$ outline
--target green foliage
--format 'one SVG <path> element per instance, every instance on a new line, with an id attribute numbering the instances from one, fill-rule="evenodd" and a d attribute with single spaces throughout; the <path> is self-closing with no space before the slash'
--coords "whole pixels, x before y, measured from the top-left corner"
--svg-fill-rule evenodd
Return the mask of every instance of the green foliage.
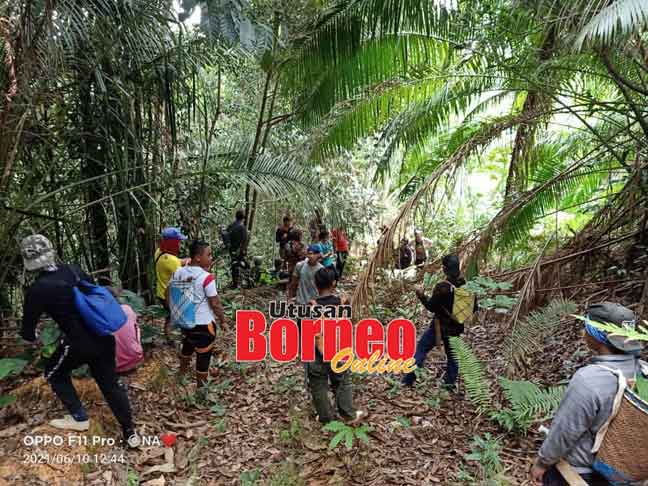
<path id="1" fill-rule="evenodd" d="M 119 300 L 121 303 L 129 305 L 137 315 L 142 315 L 146 308 L 146 304 L 144 299 L 140 296 L 134 292 L 126 289 L 122 289 L 119 298 Z M 158 307 L 162 306 L 155 306 Z"/>
<path id="2" fill-rule="evenodd" d="M 225 407 L 219 403 L 214 403 L 210 408 L 211 413 L 218 417 L 222 417 L 226 412 L 226 407 Z"/>
<path id="3" fill-rule="evenodd" d="M 602 3 L 598 4 L 598 8 L 587 8 L 585 11 L 592 14 L 591 18 L 585 17 L 587 21 L 577 37 L 575 46 L 578 50 L 586 42 L 591 41 L 609 44 L 620 37 L 628 35 L 634 32 L 639 33 L 648 25 L 648 4 L 642 0 L 618 0 L 607 5 Z M 593 7 L 594 2 L 589 0 L 589 4 Z"/>
<path id="4" fill-rule="evenodd" d="M 291 444 L 297 443 L 300 439 L 302 434 L 302 430 L 300 420 L 298 416 L 292 415 L 290 417 L 290 422 L 288 427 L 280 430 L 279 435 L 280 439 L 284 442 Z"/>
<path id="5" fill-rule="evenodd" d="M 484 436 L 474 436 L 471 445 L 471 452 L 465 456 L 466 459 L 479 462 L 485 473 L 486 477 L 491 477 L 495 476 L 503 470 L 503 464 L 500 455 L 502 448 L 501 442 L 497 439 L 493 437 L 487 432 Z"/>
<path id="6" fill-rule="evenodd" d="M 137 472 L 129 467 L 128 466 L 128 471 L 126 480 L 127 482 L 127 486 L 137 486 L 141 483 L 140 482 L 139 476 Z"/>
<path id="7" fill-rule="evenodd" d="M 388 396 L 391 398 L 399 394 L 402 389 L 402 383 L 398 380 L 394 379 L 390 377 L 386 376 L 385 379 L 390 386 L 389 390 L 388 391 Z"/>
<path id="8" fill-rule="evenodd" d="M 245 471 L 241 473 L 239 478 L 242 486 L 255 486 L 260 479 L 260 473 L 259 469 L 253 469 L 251 470 Z"/>
<path id="9" fill-rule="evenodd" d="M 471 401 L 477 408 L 481 412 L 492 410 L 492 394 L 490 381 L 486 376 L 485 371 L 483 366 L 468 344 L 459 337 L 450 337 L 450 344 L 452 349 L 459 364 L 459 370 L 460 374 L 463 379 L 468 396 Z"/>
<path id="10" fill-rule="evenodd" d="M 397 418 L 396 416 L 396 422 L 401 426 L 407 428 L 411 427 L 411 421 L 406 417 L 402 416 L 398 416 Z"/>
<path id="11" fill-rule="evenodd" d="M 610 323 L 603 323 L 595 321 L 589 321 L 597 328 L 615 335 L 622 336 L 632 340 L 643 341 L 648 341 L 648 324 L 645 320 L 643 327 L 632 328 L 625 326 L 621 326 Z M 582 316 L 573 315 L 573 317 L 583 321 L 586 319 Z"/>
<path id="12" fill-rule="evenodd" d="M 0 395 L 0 409 L 7 406 L 11 405 L 16 402 L 17 398 L 17 396 L 9 394 L 5 394 L 7 395 Z"/>
<path id="13" fill-rule="evenodd" d="M 478 299 L 480 308 L 488 309 L 492 309 L 499 313 L 505 313 L 512 309 L 517 300 L 507 295 L 499 294 L 492 296 L 490 294 L 495 293 L 499 290 L 510 290 L 513 285 L 509 282 L 497 282 L 488 277 L 480 276 L 476 276 L 465 284 L 464 288 L 474 293 Z"/>
<path id="14" fill-rule="evenodd" d="M 329 449 L 335 449 L 343 441 L 346 448 L 348 450 L 352 449 L 355 439 L 359 440 L 365 444 L 369 442 L 368 432 L 372 431 L 368 425 L 364 424 L 356 427 L 344 424 L 343 422 L 337 421 L 332 421 L 325 425 L 322 430 L 335 433 L 334 435 L 329 443 Z"/>
<path id="15" fill-rule="evenodd" d="M 304 481 L 299 476 L 299 471 L 296 465 L 291 462 L 284 462 L 274 471 L 270 475 L 266 483 L 269 486 L 304 486 Z"/>
<path id="16" fill-rule="evenodd" d="M 648 379 L 641 373 L 637 374 L 637 378 L 635 386 L 635 390 L 639 397 L 644 401 L 648 402 Z"/>
<path id="17" fill-rule="evenodd" d="M 160 305 L 152 305 L 144 308 L 138 315 L 145 318 L 156 319 L 164 318 L 168 314 L 166 310 Z"/>
<path id="18" fill-rule="evenodd" d="M 41 356 L 44 358 L 48 358 L 52 356 L 57 347 L 57 342 L 61 334 L 60 330 L 56 324 L 51 320 L 47 320 L 42 329 L 40 336 L 40 340 L 42 345 L 41 350 Z"/>
<path id="19" fill-rule="evenodd" d="M 18 374 L 22 372 L 22 371 L 28 363 L 26 360 L 11 358 L 4 358 L 0 360 L 0 380 L 5 378 L 13 374 Z"/>
<path id="20" fill-rule="evenodd" d="M 530 353 L 541 348 L 545 338 L 553 334 L 558 328 L 562 317 L 572 314 L 578 308 L 574 302 L 558 299 L 552 301 L 544 307 L 530 313 L 523 322 L 517 324 L 504 342 L 504 349 L 505 355 L 509 363 L 516 367 L 523 363 L 526 356 Z"/>
<path id="21" fill-rule="evenodd" d="M 221 434 L 225 432 L 227 429 L 227 420 L 224 418 L 220 418 L 220 419 L 212 421 L 211 424 L 216 432 Z"/>
<path id="22" fill-rule="evenodd" d="M 565 388 L 560 386 L 541 390 L 536 384 L 526 381 L 514 381 L 500 376 L 499 381 L 504 391 L 504 395 L 511 405 L 511 409 L 502 409 L 492 413 L 490 417 L 495 420 L 504 428 L 509 431 L 515 430 L 525 433 L 534 423 L 545 421 L 553 415 L 559 406 L 564 394 Z"/>
<path id="23" fill-rule="evenodd" d="M 150 324 L 144 324 L 140 326 L 141 333 L 140 338 L 142 344 L 151 344 L 154 342 L 155 338 L 161 336 L 161 331 L 159 326 L 155 326 Z"/>

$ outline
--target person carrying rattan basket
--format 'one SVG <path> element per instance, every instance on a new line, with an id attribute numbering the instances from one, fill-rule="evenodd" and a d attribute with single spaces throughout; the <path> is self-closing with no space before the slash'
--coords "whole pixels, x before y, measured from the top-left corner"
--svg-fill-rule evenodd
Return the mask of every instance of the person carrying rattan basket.
<path id="1" fill-rule="evenodd" d="M 638 358 L 642 343 L 599 329 L 593 322 L 609 323 L 634 328 L 636 317 L 630 309 L 615 303 L 605 302 L 588 306 L 585 317 L 585 342 L 594 355 L 589 364 L 578 370 L 571 379 L 561 404 L 552 422 L 550 430 L 540 449 L 531 473 L 532 484 L 548 486 L 560 486 L 569 484 L 555 466 L 565 463 L 590 486 L 633 484 L 625 479 L 640 480 L 648 464 L 648 448 L 645 444 L 648 439 L 648 426 L 646 408 L 640 409 L 641 415 L 630 413 L 635 411 L 638 397 L 629 388 L 641 371 L 641 362 Z M 625 478 L 623 483 L 618 481 L 621 477 Z"/>

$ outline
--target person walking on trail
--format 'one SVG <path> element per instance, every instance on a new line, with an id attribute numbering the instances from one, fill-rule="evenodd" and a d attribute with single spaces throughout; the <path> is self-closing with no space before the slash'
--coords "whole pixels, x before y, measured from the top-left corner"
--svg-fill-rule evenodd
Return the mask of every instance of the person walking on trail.
<path id="1" fill-rule="evenodd" d="M 421 265 L 427 261 L 427 253 L 425 247 L 425 243 L 422 231 L 417 229 L 415 232 L 415 265 Z"/>
<path id="2" fill-rule="evenodd" d="M 335 419 L 335 415 L 328 396 L 329 388 L 334 392 L 337 411 L 344 421 L 356 422 L 364 416 L 365 412 L 355 408 L 353 404 L 351 374 L 348 370 L 341 373 L 334 373 L 329 362 L 325 361 L 323 355 L 324 349 L 321 335 L 316 335 L 315 340 L 315 360 L 306 364 L 309 388 L 313 405 L 316 411 L 319 422 L 325 424 Z M 343 304 L 342 300 L 334 291 L 334 285 L 336 277 L 334 269 L 328 268 L 319 268 L 314 277 L 315 283 L 319 296 L 311 301 L 312 305 L 337 306 Z"/>
<path id="3" fill-rule="evenodd" d="M 275 235 L 275 240 L 279 245 L 279 254 L 281 259 L 285 262 L 286 260 L 286 245 L 288 244 L 290 231 L 293 229 L 293 222 L 290 216 L 286 215 L 283 219 L 283 223 L 277 227 Z"/>
<path id="4" fill-rule="evenodd" d="M 577 371 L 570 381 L 559 408 L 554 417 L 549 432 L 540 449 L 531 473 L 532 483 L 537 485 L 560 486 L 568 484 L 557 469 L 556 464 L 564 459 L 590 486 L 610 485 L 606 478 L 593 469 L 594 459 L 593 449 L 598 432 L 611 416 L 618 385 L 618 378 L 611 370 L 620 371 L 631 383 L 640 372 L 640 361 L 638 357 L 642 347 L 640 342 L 628 339 L 596 328 L 591 321 L 633 326 L 636 319 L 633 311 L 617 303 L 605 302 L 591 305 L 586 309 L 584 331 L 584 340 L 593 356 L 590 363 Z"/>
<path id="5" fill-rule="evenodd" d="M 298 263 L 293 272 L 293 276 L 295 281 L 296 295 L 294 296 L 297 304 L 307 305 L 318 296 L 318 291 L 315 282 L 315 275 L 319 269 L 324 268 L 320 262 L 321 252 L 321 247 L 317 244 L 312 244 L 307 247 L 306 259 Z"/>
<path id="6" fill-rule="evenodd" d="M 314 217 L 309 221 L 308 226 L 310 238 L 310 243 L 312 244 L 318 242 L 320 229 L 323 224 L 322 212 L 320 208 L 316 208 L 314 212 Z"/>
<path id="7" fill-rule="evenodd" d="M 427 310 L 434 314 L 433 320 L 431 324 L 418 341 L 414 358 L 418 368 L 422 368 L 427 355 L 437 344 L 437 339 L 442 340 L 447 360 L 447 367 L 443 379 L 443 385 L 450 390 L 454 390 L 458 374 L 458 364 L 450 346 L 449 337 L 458 336 L 464 332 L 464 323 L 457 322 L 453 314 L 455 302 L 455 289 L 463 286 L 466 282 L 460 272 L 460 263 L 458 257 L 454 255 L 447 255 L 443 257 L 442 263 L 445 280 L 436 284 L 431 297 L 427 297 L 421 287 L 416 289 L 416 295 Z M 416 379 L 415 371 L 404 375 L 403 384 L 407 386 L 412 386 Z M 478 303 L 474 300 L 472 313 L 476 312 Z"/>
<path id="8" fill-rule="evenodd" d="M 247 250 L 248 236 L 248 231 L 244 223 L 245 217 L 245 211 L 241 209 L 236 211 L 235 220 L 226 229 L 231 266 L 231 277 L 232 279 L 231 288 L 238 288 L 240 284 L 240 272 L 241 268 L 248 267 L 245 258 Z"/>
<path id="9" fill-rule="evenodd" d="M 208 377 L 209 369 L 216 333 L 216 317 L 224 328 L 226 321 L 220 299 L 218 295 L 215 278 L 210 272 L 213 261 L 212 249 L 209 244 L 203 241 L 197 240 L 190 244 L 190 263 L 175 272 L 169 284 L 167 296 L 174 326 L 181 327 L 183 336 L 180 357 L 180 364 L 179 375 L 184 376 L 188 372 L 193 354 L 196 354 L 196 380 L 199 390 L 204 385 Z M 190 326 L 185 325 L 184 319 L 191 319 Z M 175 289 L 184 289 L 176 294 Z"/>
<path id="10" fill-rule="evenodd" d="M 92 375 L 122 429 L 123 441 L 130 447 L 138 447 L 141 441 L 135 430 L 129 401 L 126 390 L 118 381 L 115 369 L 115 338 L 111 335 L 100 336 L 91 330 L 85 322 L 75 303 L 74 287 L 79 279 L 92 283 L 93 279 L 76 265 L 57 264 L 55 252 L 50 241 L 42 235 L 31 235 L 22 240 L 21 249 L 25 270 L 38 273 L 34 282 L 25 293 L 21 337 L 27 341 L 36 342 L 36 329 L 40 318 L 44 313 L 55 321 L 61 332 L 61 337 L 54 353 L 45 363 L 45 378 L 68 412 L 63 418 L 50 421 L 49 426 L 63 430 L 84 431 L 89 430 L 89 418 L 71 381 L 71 372 L 86 363 Z"/>
<path id="11" fill-rule="evenodd" d="M 407 238 L 402 238 L 400 243 L 398 256 L 399 254 L 398 267 L 400 269 L 405 269 L 411 266 L 413 259 L 413 252 L 411 247 Z"/>
<path id="12" fill-rule="evenodd" d="M 179 256 L 181 242 L 187 239 L 180 229 L 175 227 L 165 227 L 161 233 L 160 244 L 154 255 L 156 280 L 156 295 L 158 302 L 166 312 L 164 327 L 164 336 L 167 344 L 173 345 L 169 320 L 169 310 L 165 299 L 167 285 L 171 277 L 176 270 L 182 266 L 188 264 L 188 259 L 180 259 Z"/>
<path id="13" fill-rule="evenodd" d="M 319 234 L 319 241 L 318 243 L 321 249 L 322 255 L 321 254 L 322 261 L 322 265 L 326 268 L 331 268 L 336 274 L 336 281 L 337 279 L 337 273 L 335 267 L 336 258 L 334 252 L 333 243 L 330 237 L 329 231 L 323 227 Z"/>
<path id="14" fill-rule="evenodd" d="M 285 252 L 288 273 L 290 281 L 289 282 L 289 290 L 288 288 L 289 295 L 294 296 L 296 289 L 296 280 L 293 276 L 294 270 L 298 262 L 304 260 L 306 256 L 306 248 L 302 242 L 302 231 L 293 227 L 288 236 L 288 241 Z"/>
<path id="15" fill-rule="evenodd" d="M 336 267 L 338 279 L 341 279 L 345 264 L 348 256 L 349 248 L 349 242 L 345 230 L 342 228 L 334 228 L 331 233 L 334 248 L 336 255 Z"/>

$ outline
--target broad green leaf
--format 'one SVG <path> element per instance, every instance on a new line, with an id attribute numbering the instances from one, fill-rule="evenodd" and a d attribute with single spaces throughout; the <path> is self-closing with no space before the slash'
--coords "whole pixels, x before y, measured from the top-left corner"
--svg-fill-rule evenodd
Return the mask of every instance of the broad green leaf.
<path id="1" fill-rule="evenodd" d="M 52 344 L 57 341 L 61 334 L 60 330 L 57 325 L 53 323 L 49 323 L 44 326 L 40 335 L 40 340 L 44 347 Z"/>
<path id="2" fill-rule="evenodd" d="M 344 431 L 340 431 L 332 438 L 329 444 L 329 449 L 335 449 L 344 437 Z"/>
<path id="3" fill-rule="evenodd" d="M 18 374 L 24 369 L 28 362 L 25 360 L 11 358 L 0 359 L 0 379 L 4 379 L 13 373 Z"/>
<path id="4" fill-rule="evenodd" d="M 353 445 L 353 443 L 354 435 L 352 430 L 347 430 L 344 432 L 345 440 L 345 446 L 347 449 L 351 449 Z"/>
<path id="5" fill-rule="evenodd" d="M 643 376 L 644 375 L 639 374 L 637 378 L 636 385 L 635 385 L 637 393 L 642 400 L 648 401 L 648 379 Z"/>
<path id="6" fill-rule="evenodd" d="M 332 421 L 325 425 L 323 428 L 324 431 L 332 432 L 336 432 L 345 430 L 347 427 L 345 424 L 339 421 Z"/>

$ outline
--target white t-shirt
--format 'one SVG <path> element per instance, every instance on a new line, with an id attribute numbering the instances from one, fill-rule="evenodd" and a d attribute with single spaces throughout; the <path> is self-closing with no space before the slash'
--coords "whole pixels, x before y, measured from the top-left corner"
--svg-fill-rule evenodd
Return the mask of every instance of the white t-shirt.
<path id="1" fill-rule="evenodd" d="M 172 279 L 185 281 L 190 279 L 194 282 L 193 289 L 193 302 L 196 303 L 196 325 L 207 325 L 215 320 L 215 316 L 211 308 L 207 299 L 218 295 L 217 291 L 215 278 L 212 274 L 197 266 L 188 265 L 177 269 L 173 275 Z"/>

